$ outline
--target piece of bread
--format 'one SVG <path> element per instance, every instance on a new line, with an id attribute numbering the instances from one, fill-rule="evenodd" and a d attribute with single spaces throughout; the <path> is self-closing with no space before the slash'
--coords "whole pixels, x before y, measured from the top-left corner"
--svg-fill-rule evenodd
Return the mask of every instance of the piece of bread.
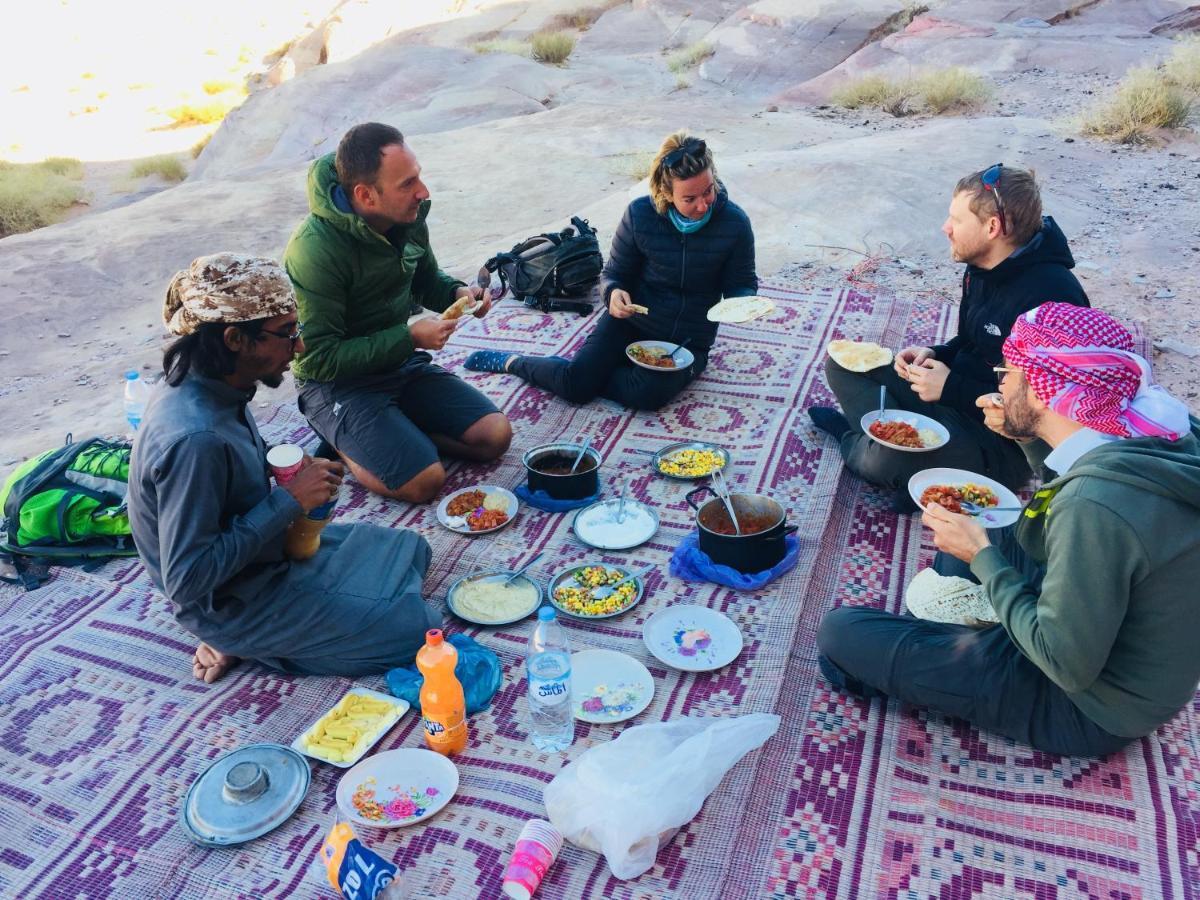
<path id="1" fill-rule="evenodd" d="M 862 373 L 891 363 L 893 356 L 891 351 L 873 342 L 858 342 L 847 340 L 834 340 L 829 343 L 827 350 L 830 357 L 843 368 L 849 371 Z"/>
<path id="2" fill-rule="evenodd" d="M 770 314 L 775 308 L 775 304 L 771 299 L 759 296 L 746 296 L 725 299 L 712 306 L 707 313 L 707 319 L 712 322 L 723 323 L 742 323 L 754 320 Z"/>
<path id="3" fill-rule="evenodd" d="M 479 302 L 469 295 L 466 295 L 459 298 L 441 314 L 441 318 L 447 320 L 456 320 L 463 316 L 473 312 L 478 308 Z"/>
<path id="4" fill-rule="evenodd" d="M 998 618 L 982 586 L 957 576 L 941 576 L 931 568 L 926 568 L 917 573 L 907 587 L 905 594 L 905 605 L 914 616 L 931 621 L 966 625 L 998 623 Z"/>
<path id="5" fill-rule="evenodd" d="M 635 313 L 644 315 L 649 313 L 648 307 L 642 305 L 636 304 L 631 304 L 630 309 Z"/>

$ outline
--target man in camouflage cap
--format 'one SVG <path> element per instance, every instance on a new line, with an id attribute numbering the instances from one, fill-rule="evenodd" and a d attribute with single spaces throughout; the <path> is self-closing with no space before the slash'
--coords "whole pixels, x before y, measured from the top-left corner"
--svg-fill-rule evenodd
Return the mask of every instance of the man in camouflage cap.
<path id="1" fill-rule="evenodd" d="M 178 337 L 164 352 L 164 383 L 152 396 L 135 442 L 130 468 L 129 511 L 134 540 L 153 582 L 169 599 L 178 622 L 202 641 L 192 662 L 195 676 L 212 683 L 241 658 L 252 658 L 277 669 L 300 674 L 375 674 L 412 661 L 427 629 L 440 625 L 440 617 L 421 598 L 421 584 L 431 558 L 429 544 L 415 532 L 364 525 L 330 525 L 323 531 L 319 553 L 304 562 L 289 561 L 284 554 L 285 531 L 294 520 L 335 498 L 344 473 L 341 463 L 312 458 L 283 488 L 269 482 L 265 444 L 247 407 L 259 383 L 278 387 L 294 356 L 304 350 L 291 281 L 275 260 L 221 252 L 198 259 L 171 280 L 162 314 L 169 330 Z"/>

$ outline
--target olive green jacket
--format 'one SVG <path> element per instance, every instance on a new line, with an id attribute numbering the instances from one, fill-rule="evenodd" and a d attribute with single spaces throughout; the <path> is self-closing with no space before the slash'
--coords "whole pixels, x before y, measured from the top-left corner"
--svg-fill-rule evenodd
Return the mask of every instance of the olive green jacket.
<path id="1" fill-rule="evenodd" d="M 338 185 L 332 153 L 313 162 L 308 174 L 309 215 L 291 235 L 283 260 L 296 291 L 306 350 L 293 366 L 297 381 L 328 381 L 392 370 L 404 363 L 415 351 L 407 322 L 420 306 L 441 312 L 453 302 L 456 290 L 463 284 L 440 270 L 430 245 L 426 218 L 431 204 L 426 199 L 414 224 L 394 226 L 386 235 L 376 232 L 351 209 Z"/>

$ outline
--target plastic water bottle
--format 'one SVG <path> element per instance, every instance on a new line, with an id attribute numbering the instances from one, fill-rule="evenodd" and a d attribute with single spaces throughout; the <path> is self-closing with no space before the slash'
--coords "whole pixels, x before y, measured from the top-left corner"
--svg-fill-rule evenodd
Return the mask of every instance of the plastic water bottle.
<path id="1" fill-rule="evenodd" d="M 124 409 L 126 417 L 133 431 L 138 429 L 142 420 L 150 391 L 149 385 L 142 379 L 136 370 L 130 370 L 125 374 L 124 393 Z"/>
<path id="2" fill-rule="evenodd" d="M 567 636 L 552 607 L 546 606 L 539 610 L 537 624 L 530 640 L 527 661 L 528 698 L 530 710 L 530 740 L 538 750 L 554 751 L 564 750 L 572 744 L 574 737 L 574 722 L 571 697 L 571 662 Z"/>

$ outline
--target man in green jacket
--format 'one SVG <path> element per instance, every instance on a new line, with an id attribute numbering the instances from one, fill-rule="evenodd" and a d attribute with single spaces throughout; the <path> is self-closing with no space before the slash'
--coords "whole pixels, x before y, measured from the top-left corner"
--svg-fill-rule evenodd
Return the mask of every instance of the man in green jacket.
<path id="1" fill-rule="evenodd" d="M 296 290 L 306 350 L 294 365 L 301 411 L 317 433 L 336 450 L 360 483 L 380 495 L 415 503 L 426 503 L 437 495 L 446 479 L 438 452 L 475 461 L 493 460 L 507 451 L 512 435 L 509 421 L 483 394 L 434 363 L 429 352 L 442 349 L 458 323 L 438 316 L 408 321 L 422 307 L 442 313 L 462 297 L 478 303 L 475 316 L 485 315 L 491 303 L 480 287 L 469 287 L 440 270 L 431 247 L 426 220 L 430 205 L 420 165 L 398 129 L 374 122 L 350 128 L 335 153 L 314 161 L 307 176 L 310 213 L 292 235 L 282 260 Z"/>
<path id="2" fill-rule="evenodd" d="M 1005 365 L 998 367 L 1000 393 L 978 398 L 990 429 L 1020 442 L 1034 468 L 1053 473 L 1011 529 L 987 532 L 970 518 L 931 504 L 922 517 L 940 551 L 934 567 L 939 573 L 971 577 L 983 585 L 1001 625 L 980 630 L 898 616 L 876 609 L 841 607 L 828 612 L 817 634 L 822 672 L 833 685 L 870 697 L 882 694 L 946 712 L 1048 752 L 1088 756 L 1108 754 L 1157 729 L 1192 701 L 1200 676 L 1200 525 L 1200 422 L 1152 380 L 1148 363 L 1134 353 L 1130 332 L 1102 311 L 1050 302 L 1020 316 L 1004 344 Z"/>

